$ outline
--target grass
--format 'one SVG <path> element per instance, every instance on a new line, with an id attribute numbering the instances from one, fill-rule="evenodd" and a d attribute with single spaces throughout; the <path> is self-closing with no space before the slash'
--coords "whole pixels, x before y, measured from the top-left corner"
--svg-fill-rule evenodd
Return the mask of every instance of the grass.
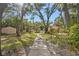
<path id="1" fill-rule="evenodd" d="M 50 34 L 44 34 L 46 33 L 42 34 L 42 36 L 45 41 L 49 41 L 50 43 L 57 44 L 62 47 L 66 45 L 67 43 L 68 36 L 66 35 L 60 35 L 57 33 L 52 35 Z"/>
<path id="2" fill-rule="evenodd" d="M 2 41 L 2 46 L 1 44 L 2 50 L 9 49 L 13 49 L 17 48 L 22 47 L 22 44 L 26 46 L 31 46 L 32 45 L 34 40 L 36 36 L 36 34 L 32 32 L 33 33 L 22 33 L 21 37 L 17 37 L 13 35 L 3 36 L 2 37 L 2 38 L 6 38 L 6 39 Z M 22 42 L 21 43 L 21 41 L 22 41 Z"/>
<path id="3" fill-rule="evenodd" d="M 58 51 L 62 51 L 60 50 L 64 51 L 61 53 L 65 53 L 63 52 L 65 51 L 71 55 L 76 55 L 77 51 L 76 53 L 73 49 L 75 48 L 75 50 L 77 50 L 74 46 L 76 45 L 73 46 L 70 44 L 69 43 L 70 40 L 68 34 L 66 35 L 62 35 L 64 34 L 60 35 L 57 33 L 50 35 L 52 34 L 48 34 L 44 33 L 42 34 L 41 34 L 45 42 L 46 41 L 47 42 L 48 40 L 50 44 L 51 43 L 57 46 Z M 72 50 L 73 50 L 73 51 L 72 52 Z"/>

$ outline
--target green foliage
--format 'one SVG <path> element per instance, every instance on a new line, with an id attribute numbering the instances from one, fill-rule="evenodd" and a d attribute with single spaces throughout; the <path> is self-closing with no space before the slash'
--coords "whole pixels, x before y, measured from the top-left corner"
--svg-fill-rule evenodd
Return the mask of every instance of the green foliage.
<path id="1" fill-rule="evenodd" d="M 74 33 L 78 32 L 78 25 L 76 23 L 75 25 L 70 27 L 70 33 Z"/>
<path id="2" fill-rule="evenodd" d="M 57 30 L 53 28 L 51 28 L 49 33 L 52 34 L 58 33 L 57 32 Z"/>
<path id="3" fill-rule="evenodd" d="M 79 34 L 78 25 L 75 24 L 74 26 L 71 26 L 69 36 L 69 41 L 68 41 L 71 47 L 71 49 L 77 51 L 75 50 L 79 50 Z"/>
<path id="4" fill-rule="evenodd" d="M 24 45 L 27 46 L 31 46 L 32 45 L 34 40 L 36 36 L 36 34 L 32 32 L 33 33 L 29 33 L 25 34 L 21 37 L 21 41 L 22 40 Z"/>
<path id="5" fill-rule="evenodd" d="M 36 36 L 36 34 L 32 32 L 33 33 L 26 33 L 22 34 L 22 36 L 18 38 L 19 37 L 11 36 L 7 36 L 6 39 L 7 37 L 6 41 L 3 41 L 1 46 L 2 48 L 2 50 L 10 49 L 8 50 L 13 49 L 19 48 L 23 46 L 31 46 L 33 43 Z"/>

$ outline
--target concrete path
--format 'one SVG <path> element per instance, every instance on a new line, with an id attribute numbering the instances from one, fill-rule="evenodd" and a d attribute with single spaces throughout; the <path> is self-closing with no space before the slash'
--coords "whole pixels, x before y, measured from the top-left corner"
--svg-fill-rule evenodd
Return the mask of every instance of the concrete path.
<path id="1" fill-rule="evenodd" d="M 48 51 L 47 47 L 44 43 L 40 35 L 38 33 L 37 36 L 32 47 L 31 46 L 31 51 L 30 51 L 28 56 L 50 56 L 50 52 Z"/>

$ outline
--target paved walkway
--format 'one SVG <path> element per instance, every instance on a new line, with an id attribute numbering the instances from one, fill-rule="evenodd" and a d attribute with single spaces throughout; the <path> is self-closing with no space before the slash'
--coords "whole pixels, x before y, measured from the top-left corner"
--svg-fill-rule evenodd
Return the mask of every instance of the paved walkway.
<path id="1" fill-rule="evenodd" d="M 32 47 L 31 46 L 31 50 L 28 56 L 50 56 L 50 52 L 48 51 L 47 47 L 44 43 L 40 35 L 38 34 L 36 38 Z"/>
<path id="2" fill-rule="evenodd" d="M 14 50 L 9 50 L 9 51 L 8 50 L 7 51 L 5 50 L 2 52 L 3 55 L 6 56 L 7 53 L 7 56 L 10 56 L 11 55 L 11 56 L 15 56 L 16 55 L 16 56 L 25 56 L 28 55 L 28 56 L 75 56 L 76 55 L 68 50 L 66 47 L 65 48 L 60 48 L 60 47 L 58 47 L 58 45 L 51 44 L 49 41 L 48 42 L 44 42 L 42 38 L 41 35 L 37 34 L 37 36 L 34 42 L 34 44 L 30 48 L 26 47 L 26 50 L 28 50 L 28 51 L 25 51 L 25 49 L 23 47 L 22 48 L 18 48 L 16 49 L 16 53 L 14 52 Z M 6 38 L 1 38 L 2 41 L 5 41 Z M 26 54 L 26 53 L 29 53 L 29 54 Z M 31 51 L 29 52 L 29 51 Z M 30 50 L 31 49 L 31 50 Z"/>

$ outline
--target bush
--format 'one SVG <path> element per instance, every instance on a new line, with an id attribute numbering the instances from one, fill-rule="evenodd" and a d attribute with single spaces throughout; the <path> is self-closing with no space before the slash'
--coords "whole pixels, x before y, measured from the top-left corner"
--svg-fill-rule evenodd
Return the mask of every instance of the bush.
<path id="1" fill-rule="evenodd" d="M 57 30 L 53 28 L 51 28 L 49 34 L 53 34 L 57 33 Z"/>
<path id="2" fill-rule="evenodd" d="M 73 26 L 71 26 L 69 34 L 69 39 L 68 43 L 70 44 L 70 48 L 75 51 L 77 51 L 79 48 L 79 33 L 78 26 L 76 24 Z"/>

